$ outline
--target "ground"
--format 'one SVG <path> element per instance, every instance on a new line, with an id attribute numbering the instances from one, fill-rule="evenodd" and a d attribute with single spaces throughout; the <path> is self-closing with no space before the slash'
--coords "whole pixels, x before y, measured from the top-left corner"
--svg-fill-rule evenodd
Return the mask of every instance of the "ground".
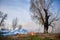
<path id="1" fill-rule="evenodd" d="M 14 36 L 0 36 L 0 40 L 60 40 L 60 34 L 47 34 L 39 33 L 34 34 L 36 35 L 26 34 L 18 34 Z"/>

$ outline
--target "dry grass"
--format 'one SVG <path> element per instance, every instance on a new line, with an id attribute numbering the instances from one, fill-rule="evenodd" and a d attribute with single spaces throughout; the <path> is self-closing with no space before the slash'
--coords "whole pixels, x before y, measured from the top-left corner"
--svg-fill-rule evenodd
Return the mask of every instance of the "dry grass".
<path id="1" fill-rule="evenodd" d="M 60 40 L 60 34 L 48 34 L 38 33 L 34 34 L 36 35 L 26 34 L 18 34 L 15 36 L 5 36 L 7 37 L 2 36 L 1 35 L 0 40 Z"/>

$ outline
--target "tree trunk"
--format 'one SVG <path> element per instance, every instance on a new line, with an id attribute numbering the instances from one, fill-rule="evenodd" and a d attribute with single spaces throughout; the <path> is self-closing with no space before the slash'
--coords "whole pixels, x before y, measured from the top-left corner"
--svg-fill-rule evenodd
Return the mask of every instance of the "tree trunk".
<path id="1" fill-rule="evenodd" d="M 44 9 L 45 13 L 45 17 L 44 28 L 44 33 L 48 33 L 48 17 L 49 19 L 48 13 L 46 9 Z"/>
<path id="2" fill-rule="evenodd" d="M 44 33 L 48 33 L 48 26 L 45 22 L 44 27 Z"/>

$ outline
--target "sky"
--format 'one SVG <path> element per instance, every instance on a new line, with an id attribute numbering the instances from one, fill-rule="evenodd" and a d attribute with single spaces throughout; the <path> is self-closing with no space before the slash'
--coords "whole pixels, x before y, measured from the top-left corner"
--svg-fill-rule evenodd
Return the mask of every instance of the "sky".
<path id="1" fill-rule="evenodd" d="M 4 12 L 2 13 L 7 13 L 8 15 L 6 21 L 7 19 L 7 23 L 11 24 L 13 19 L 17 17 L 18 18 L 18 22 L 21 24 L 26 24 L 27 23 L 26 27 L 27 26 L 31 26 L 31 24 L 34 24 L 30 21 L 32 21 L 31 18 L 30 11 L 29 7 L 30 9 L 30 0 L 0 0 L 0 11 Z M 60 0 L 54 0 L 53 6 L 53 10 L 51 9 L 52 11 L 56 12 L 59 8 L 60 10 Z M 29 24 L 28 25 L 28 23 L 29 23 Z M 36 27 L 36 24 L 35 25 Z M 27 28 L 28 28 L 29 27 L 27 27 Z M 32 28 L 33 28 L 34 27 L 32 27 Z"/>
<path id="2" fill-rule="evenodd" d="M 30 17 L 30 11 L 29 11 L 29 8 L 30 8 L 30 0 L 0 0 L 0 11 L 2 11 L 3 13 L 7 13 L 8 15 L 7 19 L 9 23 L 11 23 L 13 19 L 17 17 L 20 23 L 24 23 L 29 21 L 31 21 L 31 17 Z M 60 6 L 60 0 L 54 0 L 54 9 L 56 9 L 56 10 L 59 9 Z M 57 6 L 57 9 L 56 9 Z M 56 11 L 54 10 L 54 11 Z"/>
<path id="3" fill-rule="evenodd" d="M 29 0 L 0 0 L 0 11 L 4 12 L 2 13 L 7 13 L 8 14 L 7 19 L 10 24 L 12 20 L 17 17 L 20 23 L 24 23 L 30 21 L 31 20 L 30 16 L 29 12 L 30 14 L 29 9 L 30 5 L 28 4 L 30 4 Z"/>

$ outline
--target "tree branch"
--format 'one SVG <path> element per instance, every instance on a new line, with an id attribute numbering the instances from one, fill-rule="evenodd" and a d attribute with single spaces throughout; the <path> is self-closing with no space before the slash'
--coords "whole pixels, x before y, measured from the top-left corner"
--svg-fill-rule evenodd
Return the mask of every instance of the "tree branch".
<path id="1" fill-rule="evenodd" d="M 53 20 L 49 23 L 49 27 L 54 21 L 58 21 L 60 18 L 57 18 L 57 15 L 56 17 L 52 19 Z"/>
<path id="2" fill-rule="evenodd" d="M 2 19 L 0 23 L 0 26 L 4 20 L 7 16 L 7 14 L 5 14 Z"/>
<path id="3" fill-rule="evenodd" d="M 44 24 L 44 19 L 42 15 L 41 11 L 32 1 L 32 5 L 37 9 L 40 14 L 40 16 Z"/>

